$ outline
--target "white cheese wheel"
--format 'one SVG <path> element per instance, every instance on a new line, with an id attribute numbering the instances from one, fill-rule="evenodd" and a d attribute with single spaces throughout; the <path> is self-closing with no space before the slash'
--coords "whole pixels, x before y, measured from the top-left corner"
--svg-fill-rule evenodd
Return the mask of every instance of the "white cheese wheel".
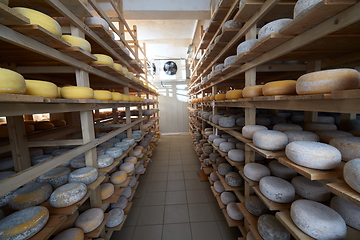
<path id="1" fill-rule="evenodd" d="M 125 209 L 128 204 L 128 199 L 124 196 L 120 196 L 116 203 L 111 203 L 110 208 L 111 206 L 111 210 L 112 209 L 116 208 Z"/>
<path id="2" fill-rule="evenodd" d="M 334 125 L 335 121 L 335 118 L 332 116 L 318 116 L 318 117 L 317 121 L 320 122 L 329 123 L 333 123 Z"/>
<path id="3" fill-rule="evenodd" d="M 231 149 L 235 149 L 235 145 L 233 143 L 229 142 L 223 142 L 219 144 L 219 150 L 223 152 L 227 152 L 231 150 Z"/>
<path id="4" fill-rule="evenodd" d="M 116 147 L 120 148 L 124 151 L 127 151 L 125 150 L 129 149 L 130 145 L 128 142 L 117 142 L 119 143 L 115 143 L 114 147 Z"/>
<path id="5" fill-rule="evenodd" d="M 112 99 L 112 95 L 110 91 L 106 90 L 94 90 L 94 94 L 93 99 L 102 100 L 110 100 Z"/>
<path id="6" fill-rule="evenodd" d="M 288 136 L 288 138 L 289 144 L 290 142 L 299 141 L 319 141 L 319 136 L 316 134 L 312 132 L 304 131 L 291 130 L 283 132 Z"/>
<path id="7" fill-rule="evenodd" d="M 17 211 L 1 220 L 0 221 L 0 239 L 15 239 L 13 240 L 19 239 L 23 239 L 25 240 L 30 238 L 40 231 L 46 224 L 48 220 L 49 216 L 49 212 L 47 208 L 40 206 L 31 207 Z"/>
<path id="8" fill-rule="evenodd" d="M 132 176 L 129 182 L 128 186 L 132 188 L 133 187 L 136 185 L 137 180 L 135 176 Z"/>
<path id="9" fill-rule="evenodd" d="M 214 190 L 219 193 L 221 193 L 225 191 L 225 189 L 223 185 L 220 181 L 221 180 L 218 180 L 214 182 Z"/>
<path id="10" fill-rule="evenodd" d="M 257 131 L 262 130 L 267 130 L 268 128 L 264 126 L 258 125 L 247 125 L 242 128 L 242 133 L 243 137 L 244 137 L 248 139 L 252 139 L 253 138 L 253 134 Z"/>
<path id="11" fill-rule="evenodd" d="M 83 233 L 88 233 L 94 230 L 98 227 L 99 227 L 102 222 L 104 218 L 104 213 L 102 209 L 98 208 L 91 208 L 80 214 L 75 223 L 75 226 L 82 229 L 85 232 Z"/>
<path id="12" fill-rule="evenodd" d="M 322 131 L 324 130 L 333 131 L 337 130 L 337 126 L 334 124 L 329 123 L 313 122 L 307 122 L 309 123 L 305 123 L 304 130 L 312 132 Z"/>
<path id="13" fill-rule="evenodd" d="M 122 164 L 121 164 L 119 168 L 121 172 L 122 171 L 125 171 L 127 173 L 132 173 L 130 172 L 134 171 L 135 168 L 133 163 L 131 162 L 127 162 Z"/>
<path id="14" fill-rule="evenodd" d="M 226 94 L 225 93 L 223 94 L 219 94 L 221 93 L 215 95 L 215 100 L 218 101 L 222 100 L 226 100 Z"/>
<path id="15" fill-rule="evenodd" d="M 52 187 L 58 187 L 66 183 L 71 172 L 71 170 L 67 167 L 57 167 L 39 176 L 36 181 L 39 182 L 46 182 L 50 184 L 51 184 Z"/>
<path id="16" fill-rule="evenodd" d="M 223 64 L 219 64 L 215 66 L 215 73 L 218 72 L 222 71 L 223 67 L 224 69 L 224 64 L 222 63 Z"/>
<path id="17" fill-rule="evenodd" d="M 264 165 L 257 163 L 247 163 L 244 167 L 244 175 L 251 180 L 259 182 L 261 178 L 262 178 L 266 176 L 270 176 L 270 170 Z"/>
<path id="18" fill-rule="evenodd" d="M 234 118 L 228 117 L 221 117 L 219 120 L 219 124 L 221 127 L 230 128 L 235 126 L 235 124 L 236 120 Z"/>
<path id="19" fill-rule="evenodd" d="M 104 168 L 109 166 L 114 163 L 114 158 L 112 156 L 105 154 L 103 155 L 99 155 L 97 158 L 98 168 Z"/>
<path id="20" fill-rule="evenodd" d="M 240 117 L 236 119 L 236 124 L 237 126 L 241 126 L 241 127 L 245 126 L 245 118 L 244 117 Z"/>
<path id="21" fill-rule="evenodd" d="M 261 178 L 259 182 L 259 187 L 261 192 L 264 196 L 272 201 L 280 203 L 289 203 L 293 201 L 295 197 L 295 190 L 293 186 L 287 181 L 283 179 L 277 177 L 271 176 L 266 176 L 262 178 Z"/>
<path id="22" fill-rule="evenodd" d="M 38 25 L 42 27 L 51 33 L 59 37 L 61 37 L 62 33 L 62 31 L 61 27 L 57 21 L 56 21 L 51 17 L 41 12 L 32 9 L 20 7 L 14 7 L 12 9 L 24 16 L 28 18 L 30 20 L 30 24 L 34 24 Z"/>
<path id="23" fill-rule="evenodd" d="M 261 131 L 256 131 L 253 135 L 253 141 L 254 145 L 262 149 L 273 151 L 281 150 L 285 149 L 286 145 L 288 144 L 288 140 L 287 135 L 279 131 L 271 130 L 259 130 Z"/>
<path id="24" fill-rule="evenodd" d="M 85 158 L 75 158 L 70 161 L 70 165 L 71 167 L 76 169 L 86 167 L 86 163 Z"/>
<path id="25" fill-rule="evenodd" d="M 226 211 L 228 215 L 231 219 L 236 220 L 238 221 L 243 220 L 244 217 L 241 212 L 237 206 L 235 202 L 233 202 L 229 203 L 226 207 Z"/>
<path id="26" fill-rule="evenodd" d="M 35 165 L 48 160 L 54 157 L 52 156 L 54 155 L 41 155 L 43 156 L 38 156 L 31 159 L 31 161 L 32 165 Z"/>
<path id="27" fill-rule="evenodd" d="M 58 90 L 57 86 L 53 83 L 45 81 L 35 80 L 25 80 L 26 84 L 26 90 L 24 94 L 28 95 L 32 95 L 41 96 L 47 98 L 57 98 L 58 94 Z"/>
<path id="28" fill-rule="evenodd" d="M 327 144 L 317 142 L 309 141 L 298 141 L 289 143 L 286 147 L 285 153 L 288 158 L 295 163 L 305 167 L 322 170 L 327 170 L 332 169 L 336 167 L 340 164 L 341 160 L 341 154 L 339 150 L 332 146 Z"/>
<path id="29" fill-rule="evenodd" d="M 221 202 L 225 205 L 227 205 L 232 202 L 236 202 L 237 199 L 234 193 L 232 192 L 226 192 L 226 191 L 221 193 L 220 198 Z"/>
<path id="30" fill-rule="evenodd" d="M 75 182 L 80 182 L 86 184 L 86 185 L 91 183 L 95 181 L 96 180 L 98 176 L 98 172 L 96 168 L 92 167 L 86 167 L 75 170 L 71 173 L 70 174 L 68 180 L 70 183 Z"/>
<path id="31" fill-rule="evenodd" d="M 347 162 L 344 166 L 343 174 L 345 182 L 353 189 L 358 192 L 360 193 L 360 158 L 356 158 Z"/>
<path id="32" fill-rule="evenodd" d="M 87 52 L 91 53 L 91 46 L 89 42 L 85 39 L 80 37 L 69 35 L 62 35 L 62 39 L 67 42 L 71 44 L 72 46 L 76 46 L 81 48 Z"/>
<path id="33" fill-rule="evenodd" d="M 145 168 L 143 164 L 141 164 L 135 169 L 135 173 L 142 173 L 145 169 Z"/>
<path id="34" fill-rule="evenodd" d="M 319 137 L 321 142 L 329 144 L 330 140 L 337 137 L 353 137 L 353 135 L 351 133 L 343 131 L 333 130 L 324 130 L 315 132 Z"/>
<path id="35" fill-rule="evenodd" d="M 106 20 L 102 19 L 104 18 L 93 16 L 95 17 L 86 17 L 84 21 L 85 24 L 88 25 L 102 25 L 104 29 L 108 30 L 109 29 L 109 25 Z"/>
<path id="36" fill-rule="evenodd" d="M 280 178 L 287 179 L 291 179 L 297 176 L 297 172 L 287 167 L 276 160 L 270 161 L 268 167 L 270 170 L 272 175 L 273 175 Z"/>
<path id="37" fill-rule="evenodd" d="M 223 115 L 212 115 L 211 120 L 213 123 L 218 125 L 219 123 L 219 119 L 225 116 Z"/>
<path id="38" fill-rule="evenodd" d="M 248 211 L 253 215 L 257 216 L 258 217 L 269 212 L 269 209 L 267 207 L 259 197 L 255 195 L 251 196 L 248 196 L 245 200 L 245 206 Z"/>
<path id="39" fill-rule="evenodd" d="M 220 144 L 224 142 L 227 142 L 227 140 L 223 138 L 219 137 L 221 138 L 215 138 L 213 141 L 213 143 L 215 147 L 219 147 Z"/>
<path id="40" fill-rule="evenodd" d="M 232 187 L 238 187 L 242 185 L 243 181 L 243 180 L 239 173 L 235 172 L 229 172 L 225 174 L 225 180 L 228 185 Z"/>
<path id="41" fill-rule="evenodd" d="M 85 196 L 87 192 L 87 188 L 85 184 L 83 183 L 77 182 L 73 182 L 75 183 L 68 183 L 58 188 L 51 194 L 50 199 L 50 203 L 52 207 L 58 208 L 67 207 L 79 201 Z"/>
<path id="42" fill-rule="evenodd" d="M 132 190 L 129 186 L 126 187 L 122 189 L 124 189 L 122 193 L 121 192 L 121 196 L 123 196 L 127 198 L 129 198 L 131 196 Z"/>
<path id="43" fill-rule="evenodd" d="M 48 183 L 44 182 L 40 183 L 38 182 L 34 182 L 36 183 L 30 183 L 18 189 L 14 192 L 13 192 L 8 201 L 9 207 L 15 210 L 19 210 L 30 207 L 38 205 L 42 203 L 47 200 L 50 196 L 52 192 L 52 186 Z"/>
<path id="44" fill-rule="evenodd" d="M 296 81 L 294 80 L 283 80 L 281 81 L 277 81 L 269 82 L 264 85 L 262 89 L 262 93 L 264 96 L 283 95 L 296 95 Z"/>
<path id="45" fill-rule="evenodd" d="M 237 22 L 233 20 L 229 20 L 225 22 L 222 27 L 222 31 L 223 33 L 225 29 L 232 28 L 240 28 L 242 27 L 242 23 L 241 22 Z"/>
<path id="46" fill-rule="evenodd" d="M 120 157 L 123 153 L 122 149 L 118 147 L 109 147 L 111 148 L 107 148 L 105 151 L 105 155 L 109 155 L 115 159 Z"/>
<path id="47" fill-rule="evenodd" d="M 122 183 L 126 181 L 127 177 L 127 173 L 124 171 L 117 171 L 115 172 L 111 175 L 110 180 L 113 184 L 117 185 Z"/>
<path id="48" fill-rule="evenodd" d="M 104 183 L 100 185 L 100 188 L 102 200 L 106 199 L 110 197 L 111 197 L 115 190 L 114 185 L 111 183 Z"/>
<path id="49" fill-rule="evenodd" d="M 237 48 L 237 56 L 239 56 L 245 52 L 251 51 L 250 50 L 251 48 L 258 43 L 258 39 L 251 39 L 247 40 L 239 44 Z"/>
<path id="50" fill-rule="evenodd" d="M 293 221 L 298 228 L 311 237 L 318 239 L 345 239 L 347 231 L 346 224 L 342 218 L 337 212 L 323 204 L 314 201 L 308 200 L 298 200 L 293 202 L 290 209 L 290 214 Z"/>
<path id="51" fill-rule="evenodd" d="M 99 64 L 113 66 L 114 61 L 113 60 L 111 57 L 103 54 L 93 54 L 93 55 L 98 58 L 97 59 L 96 61 L 91 61 L 91 64 Z"/>
<path id="52" fill-rule="evenodd" d="M 329 200 L 330 198 L 330 191 L 326 189 L 326 188 L 325 184 L 323 184 L 315 180 L 311 180 L 302 176 L 297 176 L 292 179 L 291 184 L 294 186 L 296 194 L 297 194 L 303 198 L 319 202 L 324 202 Z"/>
<path id="53" fill-rule="evenodd" d="M 92 89 L 88 87 L 72 86 L 61 87 L 61 97 L 65 99 L 92 99 L 94 95 L 94 93 Z"/>
<path id="54" fill-rule="evenodd" d="M 84 238 L 84 233 L 82 229 L 78 228 L 70 228 L 60 233 L 53 238 L 53 240 L 83 240 Z"/>
<path id="55" fill-rule="evenodd" d="M 256 85 L 254 86 L 248 86 L 244 88 L 242 94 L 244 98 L 251 98 L 261 96 L 263 96 L 262 91 L 262 89 L 264 85 Z"/>
<path id="56" fill-rule="evenodd" d="M 258 220 L 257 227 L 260 235 L 263 239 L 270 240 L 288 240 L 292 239 L 290 234 L 286 229 L 279 221 L 275 216 L 269 214 L 265 214 L 261 216 L 260 216 Z"/>
<path id="57" fill-rule="evenodd" d="M 12 158 L 13 157 L 7 157 L 9 158 L 4 158 L 0 159 L 0 171 L 8 170 L 13 168 L 14 166 L 14 162 Z"/>
<path id="58" fill-rule="evenodd" d="M 233 160 L 231 161 L 240 162 L 244 162 L 245 160 L 245 152 L 243 150 L 237 149 L 230 149 L 232 150 L 228 151 L 228 155 L 229 159 Z"/>
<path id="59" fill-rule="evenodd" d="M 258 40 L 260 41 L 264 39 L 268 36 L 273 33 L 277 33 L 284 27 L 291 23 L 294 20 L 287 18 L 283 18 L 285 19 L 281 19 L 275 20 L 266 24 L 259 30 L 258 35 Z"/>
<path id="60" fill-rule="evenodd" d="M 348 161 L 352 159 L 359 158 L 360 156 L 360 137 L 344 136 L 342 137 L 337 137 L 332 139 L 329 144 L 335 147 L 340 151 L 342 156 L 342 160 Z"/>
<path id="61" fill-rule="evenodd" d="M 142 150 L 138 149 L 134 149 L 133 151 L 133 155 L 136 157 L 138 157 L 142 154 Z"/>
<path id="62" fill-rule="evenodd" d="M 225 57 L 224 64 L 224 68 L 225 68 L 234 63 L 237 57 L 237 55 L 234 55 L 230 56 L 226 58 Z"/>
<path id="63" fill-rule="evenodd" d="M 124 142 L 125 142 L 129 143 L 130 146 L 134 144 L 135 143 L 135 139 L 131 138 L 126 138 L 121 140 Z"/>
<path id="64" fill-rule="evenodd" d="M 345 221 L 347 225 L 357 230 L 360 230 L 360 207 L 350 202 L 349 201 L 338 196 L 334 196 L 331 200 L 331 202 L 330 207 L 340 214 L 340 215 Z"/>
<path id="65" fill-rule="evenodd" d="M 210 177 L 210 180 L 214 182 L 219 180 L 219 178 L 216 173 L 217 172 L 212 172 L 209 177 Z"/>
<path id="66" fill-rule="evenodd" d="M 302 131 L 302 127 L 296 124 L 280 123 L 278 124 L 277 124 L 273 126 L 273 130 L 284 132 L 287 131 Z"/>
<path id="67" fill-rule="evenodd" d="M 122 223 L 124 219 L 124 213 L 123 209 L 119 208 L 115 208 L 109 211 L 110 215 L 106 223 L 106 226 L 109 227 L 115 227 Z"/>
<path id="68" fill-rule="evenodd" d="M 302 14 L 307 12 L 316 5 L 320 2 L 323 2 L 320 0 L 298 0 L 295 5 L 294 10 L 294 19 L 298 18 L 300 15 L 300 18 Z"/>
<path id="69" fill-rule="evenodd" d="M 309 73 L 301 76 L 297 81 L 296 90 L 299 95 L 310 94 L 321 94 L 330 93 L 333 91 L 345 90 L 352 89 L 356 89 L 360 87 L 360 74 L 358 71 L 351 69 L 334 69 L 330 70 L 327 70 Z"/>

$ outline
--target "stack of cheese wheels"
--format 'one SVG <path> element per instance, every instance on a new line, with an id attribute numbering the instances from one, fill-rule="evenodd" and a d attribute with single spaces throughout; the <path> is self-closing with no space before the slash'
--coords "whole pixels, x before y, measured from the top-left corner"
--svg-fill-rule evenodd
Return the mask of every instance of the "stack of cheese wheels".
<path id="1" fill-rule="evenodd" d="M 61 87 L 61 97 L 67 99 L 92 99 L 94 96 L 94 90 L 88 87 L 72 86 Z"/>
<path id="2" fill-rule="evenodd" d="M 79 47 L 86 51 L 90 53 L 91 51 L 91 44 L 85 39 L 80 37 L 69 35 L 62 35 L 62 39 L 67 42 L 71 44 L 73 46 Z"/>
<path id="3" fill-rule="evenodd" d="M 21 75 L 16 72 L 7 69 L 1 68 L 0 69 L 0 93 L 19 94 L 21 94 L 25 93 L 26 89 L 26 83 L 22 75 Z"/>
<path id="4" fill-rule="evenodd" d="M 296 86 L 296 90 L 297 94 L 301 95 L 312 94 L 321 94 L 330 93 L 333 91 L 345 90 L 352 89 L 356 89 L 360 87 L 360 73 L 353 69 L 334 69 L 332 70 L 327 70 L 310 73 L 301 76 L 297 81 Z"/>
<path id="5" fill-rule="evenodd" d="M 102 100 L 111 100 L 112 98 L 112 93 L 110 91 L 106 90 L 94 90 L 94 94 L 93 99 Z"/>
<path id="6" fill-rule="evenodd" d="M 296 95 L 296 81 L 294 80 L 282 80 L 284 81 L 279 81 L 269 82 L 264 85 L 262 89 L 262 93 L 264 96 L 283 95 Z"/>
<path id="7" fill-rule="evenodd" d="M 263 85 L 256 85 L 254 86 L 248 86 L 244 88 L 242 94 L 244 98 L 250 98 L 254 97 L 263 96 L 262 89 L 265 86 Z"/>
<path id="8" fill-rule="evenodd" d="M 42 27 L 51 33 L 59 37 L 63 36 L 62 35 L 62 32 L 61 27 L 58 22 L 49 16 L 46 15 L 38 11 L 32 9 L 20 7 L 11 8 L 16 11 L 30 20 L 30 24 L 34 24 L 38 25 Z"/>
<path id="9" fill-rule="evenodd" d="M 227 91 L 226 94 L 226 99 L 237 99 L 242 98 L 242 90 L 229 90 L 231 91 Z"/>
<path id="10" fill-rule="evenodd" d="M 45 81 L 35 80 L 25 80 L 26 84 L 26 89 L 25 94 L 28 95 L 35 95 L 44 97 L 49 98 L 57 98 L 58 94 L 58 90 L 57 86 L 53 83 Z"/>
<path id="11" fill-rule="evenodd" d="M 222 93 L 217 94 L 215 96 L 215 100 L 217 101 L 222 100 L 226 100 L 226 94 Z"/>
<path id="12" fill-rule="evenodd" d="M 99 64 L 104 65 L 113 66 L 114 63 L 112 58 L 109 56 L 102 54 L 93 54 L 93 55 L 98 58 L 97 59 L 96 61 L 91 61 L 91 64 Z"/>

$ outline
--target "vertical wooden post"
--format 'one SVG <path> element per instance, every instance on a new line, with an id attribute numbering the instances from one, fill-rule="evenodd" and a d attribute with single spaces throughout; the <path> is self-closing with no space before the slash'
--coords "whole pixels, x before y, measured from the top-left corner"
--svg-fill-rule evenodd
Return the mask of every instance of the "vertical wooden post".
<path id="1" fill-rule="evenodd" d="M 134 42 L 134 43 L 135 59 L 139 59 L 139 48 L 137 34 L 137 26 L 135 25 L 133 25 Z"/>
<path id="2" fill-rule="evenodd" d="M 120 18 L 119 25 L 119 29 L 118 29 L 122 36 L 120 36 L 124 38 L 122 39 L 125 39 L 125 29 L 124 24 L 121 20 Z M 117 0 L 117 6 L 119 11 L 123 16 L 123 1 L 121 0 Z"/>
<path id="3" fill-rule="evenodd" d="M 139 103 L 138 107 L 139 115 L 139 119 L 142 119 L 143 115 L 142 103 Z M 143 131 L 143 124 L 144 126 L 143 120 L 140 124 L 140 130 Z M 141 92 L 139 92 L 137 93 L 138 97 L 141 97 Z"/>
<path id="4" fill-rule="evenodd" d="M 346 131 L 350 130 L 348 128 L 348 123 L 351 119 L 352 120 L 356 119 L 356 114 L 354 113 L 349 114 L 345 113 L 343 113 L 341 114 L 340 123 L 340 129 Z"/>
<path id="5" fill-rule="evenodd" d="M 115 125 L 118 121 L 118 119 L 117 108 L 112 108 L 112 115 L 113 121 L 112 121 Z"/>
<path id="6" fill-rule="evenodd" d="M 315 61 L 311 61 L 307 62 L 307 73 L 318 71 L 322 70 L 321 69 L 321 60 L 317 60 Z M 309 122 L 317 122 L 318 118 L 318 113 L 317 111 L 313 111 L 309 112 L 310 111 L 305 111 L 304 114 L 304 123 Z"/>
<path id="7" fill-rule="evenodd" d="M 125 107 L 126 111 L 126 124 L 130 124 L 131 123 L 131 119 L 130 106 L 127 106 Z M 130 138 L 132 137 L 132 130 L 130 127 L 127 131 L 127 137 Z M 125 95 L 129 95 L 129 87 L 124 87 L 124 93 Z"/>

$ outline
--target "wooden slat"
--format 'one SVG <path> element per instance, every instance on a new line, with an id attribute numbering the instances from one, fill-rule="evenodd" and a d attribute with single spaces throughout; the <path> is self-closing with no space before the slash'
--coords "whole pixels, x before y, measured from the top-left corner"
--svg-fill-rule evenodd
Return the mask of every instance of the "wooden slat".
<path id="1" fill-rule="evenodd" d="M 234 191 L 233 191 L 236 196 L 239 200 L 241 202 L 245 202 L 245 197 L 243 193 L 241 192 L 243 191 L 236 190 Z"/>
<path id="2" fill-rule="evenodd" d="M 257 147 L 252 143 L 247 143 L 248 147 L 249 146 L 255 151 L 264 157 L 268 159 L 273 159 L 286 156 L 285 155 L 285 151 L 284 150 L 278 151 L 270 151 L 261 149 Z"/>
<path id="3" fill-rule="evenodd" d="M 125 209 L 124 208 L 124 212 L 127 216 L 128 215 L 131 209 L 133 203 L 132 202 L 128 202 L 128 203 Z"/>
<path id="4" fill-rule="evenodd" d="M 245 52 L 240 55 L 239 55 L 235 61 L 236 64 L 239 64 L 248 62 L 252 60 L 261 55 L 262 55 L 262 53 L 252 52 Z"/>
<path id="5" fill-rule="evenodd" d="M 290 213 L 289 211 L 283 211 L 281 212 L 277 212 L 275 216 L 282 224 L 291 234 L 295 239 L 300 240 L 314 240 L 314 239 L 303 232 L 295 225 L 291 218 Z"/>
<path id="6" fill-rule="evenodd" d="M 270 200 L 265 197 L 261 192 L 259 188 L 259 186 L 254 186 L 253 188 L 258 197 L 260 198 L 269 209 L 269 210 L 273 211 L 277 211 L 286 210 L 290 208 L 291 204 L 292 203 L 286 203 L 288 204 L 282 203 L 278 203 Z"/>
<path id="7" fill-rule="evenodd" d="M 102 182 L 105 178 L 105 176 L 98 176 L 98 178 L 93 182 L 87 185 L 88 190 L 92 190 L 92 191 L 96 189 Z"/>
<path id="8" fill-rule="evenodd" d="M 58 49 L 59 51 L 64 53 L 74 58 L 84 62 L 88 62 L 97 60 L 97 57 L 79 47 L 75 46 L 73 46 L 71 47 Z"/>
<path id="9" fill-rule="evenodd" d="M 243 166 L 244 164 L 244 162 L 237 162 L 233 161 L 227 156 L 225 156 L 225 158 L 229 163 L 231 165 L 238 168 L 239 167 Z"/>
<path id="10" fill-rule="evenodd" d="M 276 33 L 272 33 L 264 39 L 262 40 L 250 49 L 250 52 L 261 53 L 265 53 L 270 50 L 280 45 L 294 37 L 294 35 L 284 35 Z"/>
<path id="11" fill-rule="evenodd" d="M 27 95 L 18 94 L 14 94 L 0 93 L 0 101 L 3 102 L 43 102 L 44 100 L 45 99 L 41 96 Z"/>
<path id="12" fill-rule="evenodd" d="M 360 207 L 360 193 L 357 192 L 353 189 L 345 182 L 341 182 L 337 183 L 330 183 L 326 184 L 327 189 L 328 189 L 333 193 L 345 199 Z"/>
<path id="13" fill-rule="evenodd" d="M 66 7 L 74 13 L 74 15 L 80 18 L 85 17 L 91 17 L 93 16 L 87 5 L 84 4 L 83 1 L 79 0 L 60 0 Z"/>
<path id="14" fill-rule="evenodd" d="M 226 132 L 234 137 L 244 143 L 250 143 L 253 141 L 249 139 L 248 139 L 244 137 L 243 137 L 241 133 L 234 130 L 225 130 L 225 132 Z"/>
<path id="15" fill-rule="evenodd" d="M 48 220 L 46 224 L 37 234 L 30 238 L 28 239 L 31 240 L 45 240 L 51 237 L 51 235 L 67 220 L 66 215 L 50 215 Z"/>
<path id="16" fill-rule="evenodd" d="M 20 14 L 14 10 L 10 8 L 1 2 L 0 3 L 0 24 L 7 25 L 16 25 L 29 24 L 30 22 L 30 20 L 24 16 Z"/>
<path id="17" fill-rule="evenodd" d="M 240 220 L 235 220 L 229 217 L 227 213 L 226 209 L 222 209 L 223 214 L 226 220 L 229 227 L 235 227 L 242 226 L 244 225 L 244 221 L 242 220 L 238 221 Z"/>
<path id="18" fill-rule="evenodd" d="M 239 209 L 249 224 L 250 225 L 252 225 L 256 227 L 257 229 L 257 225 L 258 217 L 257 218 L 254 214 L 253 216 L 247 209 L 246 210 L 245 203 L 238 203 L 236 204 Z M 258 239 L 257 237 L 256 239 Z"/>
<path id="19" fill-rule="evenodd" d="M 332 98 L 335 99 L 347 99 L 360 98 L 360 89 L 354 89 L 352 90 L 335 91 L 334 90 L 331 94 Z"/>
<path id="20" fill-rule="evenodd" d="M 104 213 L 104 219 L 102 223 L 97 228 L 91 232 L 87 233 L 84 234 L 85 238 L 97 238 L 101 235 L 100 234 L 103 230 L 107 221 L 110 216 L 110 213 Z"/>

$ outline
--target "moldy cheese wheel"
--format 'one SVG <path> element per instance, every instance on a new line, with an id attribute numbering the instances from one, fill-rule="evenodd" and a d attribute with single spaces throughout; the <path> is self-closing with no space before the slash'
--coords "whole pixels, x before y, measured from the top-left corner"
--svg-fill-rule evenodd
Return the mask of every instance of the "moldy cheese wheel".
<path id="1" fill-rule="evenodd" d="M 279 81 L 269 82 L 264 85 L 262 89 L 262 93 L 264 96 L 281 95 L 296 95 L 296 81 L 294 80 L 282 80 L 284 81 Z"/>
<path id="2" fill-rule="evenodd" d="M 242 94 L 244 98 L 250 98 L 254 97 L 263 96 L 262 89 L 265 86 L 263 85 L 256 85 L 254 86 L 249 86 L 244 88 Z"/>
<path id="3" fill-rule="evenodd" d="M 242 98 L 242 90 L 229 90 L 231 91 L 227 91 L 226 94 L 226 99 L 237 99 Z"/>
<path id="4" fill-rule="evenodd" d="M 310 73 L 301 76 L 297 81 L 296 86 L 296 90 L 297 94 L 301 95 L 312 94 L 319 94 L 330 93 L 333 91 L 346 90 L 351 89 L 355 89 L 359 88 L 360 84 L 360 73 L 353 69 L 335 69 L 331 70 L 327 70 Z"/>
<path id="5" fill-rule="evenodd" d="M 1 68 L 0 69 L 0 93 L 20 94 L 21 94 L 25 93 L 26 89 L 26 83 L 23 77 L 23 76 L 16 72 L 7 69 Z"/>

